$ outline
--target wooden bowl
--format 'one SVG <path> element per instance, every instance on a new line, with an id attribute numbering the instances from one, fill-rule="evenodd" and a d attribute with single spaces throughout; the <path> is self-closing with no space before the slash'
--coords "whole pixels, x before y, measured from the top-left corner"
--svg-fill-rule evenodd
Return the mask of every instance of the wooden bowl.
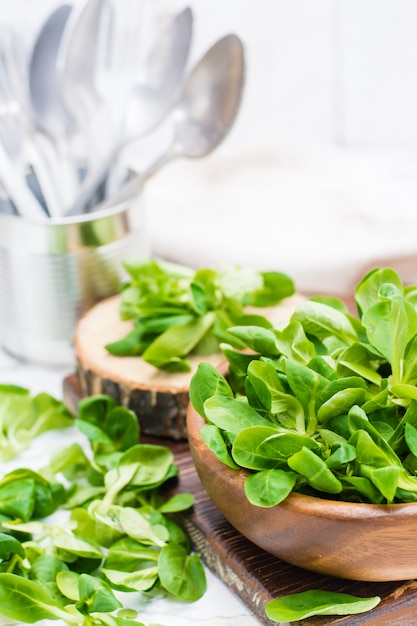
<path id="1" fill-rule="evenodd" d="M 293 493 L 282 503 L 271 508 L 262 508 L 250 504 L 244 493 L 245 470 L 234 470 L 221 463 L 201 439 L 200 432 L 205 420 L 189 405 L 187 416 L 187 427 L 190 450 L 198 475 L 209 496 L 226 518 L 241 534 L 266 551 L 293 565 L 322 574 L 358 581 L 393 581 L 417 578 L 417 503 L 390 505 L 377 505 L 339 502 Z"/>

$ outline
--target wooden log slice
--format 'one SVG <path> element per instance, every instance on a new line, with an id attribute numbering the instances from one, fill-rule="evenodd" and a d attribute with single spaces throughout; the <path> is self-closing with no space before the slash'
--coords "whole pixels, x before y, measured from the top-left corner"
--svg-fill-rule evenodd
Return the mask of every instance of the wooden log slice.
<path id="1" fill-rule="evenodd" d="M 134 411 L 138 417 L 142 434 L 181 440 L 187 438 L 186 427 L 186 415 L 189 398 L 189 387 L 190 381 L 199 363 L 207 360 L 216 367 L 226 366 L 224 355 L 220 353 L 206 356 L 191 356 L 192 370 L 185 373 L 171 373 L 162 371 L 146 363 L 138 356 L 121 357 L 112 355 L 104 348 L 105 344 L 121 339 L 133 328 L 133 321 L 122 321 L 119 314 L 120 296 L 118 295 L 101 302 L 88 311 L 80 320 L 76 327 L 74 339 L 77 376 L 83 396 L 106 394 L 116 398 L 120 404 Z M 294 295 L 276 307 L 257 309 L 274 323 L 289 318 L 295 307 L 303 298 L 299 295 Z"/>

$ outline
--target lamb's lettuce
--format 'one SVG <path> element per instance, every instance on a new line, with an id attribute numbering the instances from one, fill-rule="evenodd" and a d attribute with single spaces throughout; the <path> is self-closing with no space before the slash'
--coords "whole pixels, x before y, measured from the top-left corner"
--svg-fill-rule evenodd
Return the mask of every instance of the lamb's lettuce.
<path id="1" fill-rule="evenodd" d="M 66 428 L 73 425 L 74 419 L 71 413 L 63 403 L 45 392 L 33 396 L 28 389 L 17 385 L 5 384 L 0 384 L 0 458 L 5 461 L 12 459 L 20 452 L 30 446 L 32 440 L 44 432 L 54 429 Z"/>
<path id="2" fill-rule="evenodd" d="M 202 432 L 204 440 L 225 464 L 231 467 L 243 467 L 260 475 L 247 478 L 247 496 L 255 505 L 268 506 L 287 496 L 287 490 L 279 485 L 292 484 L 292 490 L 342 500 L 377 503 L 417 502 L 417 287 L 404 285 L 393 269 L 375 269 L 361 280 L 355 291 L 358 316 L 353 318 L 343 303 L 331 298 L 316 298 L 300 303 L 286 326 L 280 329 L 250 325 L 231 326 L 227 333 L 239 341 L 221 345 L 230 365 L 227 380 L 208 363 L 201 364 L 191 381 L 190 397 L 195 409 L 208 421 Z M 288 483 L 283 482 L 280 472 L 288 472 Z"/>
<path id="3" fill-rule="evenodd" d="M 228 334 L 228 327 L 237 324 L 268 324 L 262 316 L 245 314 L 245 306 L 263 307 L 274 305 L 294 293 L 294 282 L 285 274 L 277 272 L 261 272 L 247 269 L 217 270 L 204 268 L 194 272 L 185 268 L 148 261 L 144 263 L 125 262 L 125 267 L 131 278 L 121 293 L 120 315 L 123 320 L 133 319 L 134 327 L 126 336 L 105 346 L 111 354 L 119 356 L 141 355 L 142 359 L 157 368 L 172 371 L 190 371 L 190 364 L 188 358 L 190 354 L 204 355 L 217 352 L 221 341 L 238 342 L 237 338 Z"/>
<path id="4" fill-rule="evenodd" d="M 138 442 L 139 429 L 136 415 L 106 395 L 83 399 L 79 404 L 77 426 L 86 437 L 86 445 L 74 444 L 54 453 L 49 464 L 37 472 L 26 468 L 16 469 L 0 478 L 0 615 L 19 622 L 33 623 L 42 620 L 61 620 L 70 625 L 140 626 L 136 612 L 122 607 L 117 591 L 138 593 L 155 589 L 186 602 L 197 600 L 206 590 L 205 573 L 199 556 L 192 553 L 189 538 L 171 516 L 192 506 L 194 499 L 191 494 L 180 493 L 170 496 L 168 486 L 178 473 L 171 450 L 165 446 Z M 9 407 L 32 407 L 28 391 L 19 388 L 2 387 L 4 398 L 10 393 Z M 59 404 L 44 397 L 38 404 L 61 408 Z M 62 513 L 65 509 L 67 513 L 63 522 Z"/>

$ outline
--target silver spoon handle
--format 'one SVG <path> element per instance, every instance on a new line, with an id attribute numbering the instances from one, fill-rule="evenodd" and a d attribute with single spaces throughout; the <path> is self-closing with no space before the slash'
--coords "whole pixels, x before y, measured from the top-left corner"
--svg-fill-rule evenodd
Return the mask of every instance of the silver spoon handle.
<path id="1" fill-rule="evenodd" d="M 19 175 L 10 160 L 3 146 L 0 143 L 0 177 L 4 187 L 17 210 L 19 215 L 26 218 L 34 219 L 45 218 L 45 213 L 36 198 L 26 185 L 26 183 Z"/>
<path id="2" fill-rule="evenodd" d="M 70 207 L 65 213 L 66 216 L 71 216 L 81 214 L 85 212 L 85 208 L 102 182 L 106 179 L 110 170 L 116 161 L 119 153 L 118 147 L 116 147 L 103 159 L 101 161 L 98 166 L 89 172 L 80 187 L 75 200 Z"/>
<path id="3" fill-rule="evenodd" d="M 171 148 L 152 162 L 146 169 L 130 178 L 116 193 L 101 203 L 91 209 L 92 212 L 100 211 L 117 205 L 135 196 L 147 181 L 162 167 L 176 156 L 174 149 Z"/>

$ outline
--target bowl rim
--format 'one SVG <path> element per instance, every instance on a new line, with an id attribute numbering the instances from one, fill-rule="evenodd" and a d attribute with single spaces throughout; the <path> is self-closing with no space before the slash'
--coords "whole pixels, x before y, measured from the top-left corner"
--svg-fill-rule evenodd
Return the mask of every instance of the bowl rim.
<path id="1" fill-rule="evenodd" d="M 388 504 L 378 504 L 342 501 L 323 498 L 295 492 L 291 492 L 286 499 L 273 507 L 266 508 L 265 510 L 271 510 L 279 508 L 291 509 L 293 512 L 297 512 L 314 517 L 346 521 L 359 520 L 367 520 L 371 517 L 388 517 L 408 518 L 417 517 L 417 502 Z M 197 454 L 199 459 L 206 464 L 210 464 L 214 472 L 222 475 L 222 480 L 234 485 L 243 492 L 244 479 L 252 472 L 243 468 L 234 469 L 221 462 L 214 453 L 203 441 L 200 435 L 201 428 L 206 422 L 205 418 L 199 414 L 190 402 L 187 411 L 187 426 L 188 438 L 192 455 Z M 264 507 L 256 507 L 248 501 L 248 505 L 257 509 L 261 509 Z M 198 446 L 194 454 L 192 449 Z"/>

